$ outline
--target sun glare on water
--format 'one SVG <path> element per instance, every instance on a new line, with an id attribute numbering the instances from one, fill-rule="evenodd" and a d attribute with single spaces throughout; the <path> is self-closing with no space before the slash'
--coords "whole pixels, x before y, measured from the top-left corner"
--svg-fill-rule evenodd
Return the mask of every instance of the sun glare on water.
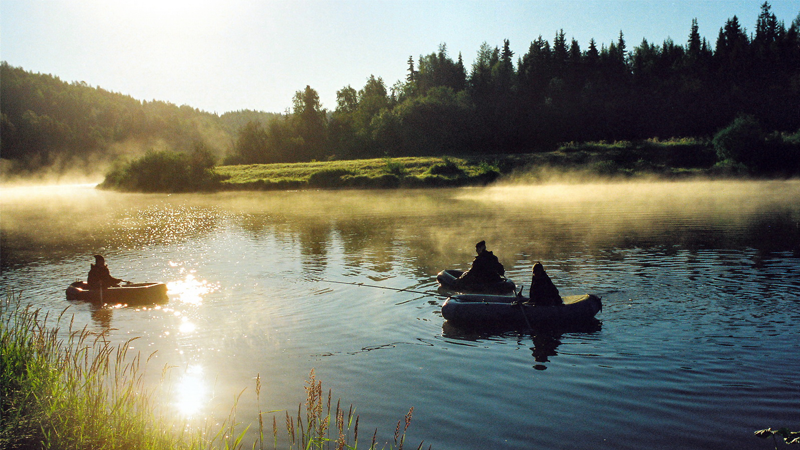
<path id="1" fill-rule="evenodd" d="M 184 416 L 189 417 L 200 412 L 204 405 L 209 399 L 209 390 L 204 378 L 204 371 L 201 365 L 189 365 L 176 386 L 174 399 L 177 410 Z"/>
<path id="2" fill-rule="evenodd" d="M 203 296 L 217 290 L 219 286 L 206 280 L 198 280 L 193 273 L 187 273 L 183 279 L 169 282 L 167 283 L 167 287 L 169 295 L 182 303 L 187 304 L 198 305 L 202 304 Z"/>

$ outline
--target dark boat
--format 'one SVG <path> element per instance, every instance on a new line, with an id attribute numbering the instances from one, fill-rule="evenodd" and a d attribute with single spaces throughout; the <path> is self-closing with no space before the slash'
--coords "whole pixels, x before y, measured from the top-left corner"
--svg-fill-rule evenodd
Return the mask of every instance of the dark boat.
<path id="1" fill-rule="evenodd" d="M 515 292 L 516 286 L 514 282 L 505 278 L 501 281 L 496 283 L 479 285 L 462 283 L 464 282 L 458 278 L 465 272 L 457 270 L 447 269 L 437 273 L 437 281 L 443 289 L 451 291 L 467 293 L 500 294 L 506 294 Z"/>
<path id="2" fill-rule="evenodd" d="M 71 284 L 66 290 L 66 296 L 67 300 L 76 300 L 102 304 L 125 304 L 131 306 L 136 306 L 165 303 L 168 301 L 167 288 L 164 283 L 130 283 L 115 287 L 111 287 L 102 289 L 90 289 L 86 282 L 78 281 Z"/>
<path id="3" fill-rule="evenodd" d="M 592 294 L 570 296 L 562 297 L 564 304 L 556 306 L 537 306 L 523 303 L 528 301 L 527 297 L 519 297 L 495 295 L 464 294 L 453 296 L 447 299 L 442 307 L 442 316 L 448 321 L 456 325 L 465 326 L 484 326 L 517 328 L 554 327 L 583 324 L 594 320 L 597 313 L 602 310 L 602 303 L 600 297 Z"/>

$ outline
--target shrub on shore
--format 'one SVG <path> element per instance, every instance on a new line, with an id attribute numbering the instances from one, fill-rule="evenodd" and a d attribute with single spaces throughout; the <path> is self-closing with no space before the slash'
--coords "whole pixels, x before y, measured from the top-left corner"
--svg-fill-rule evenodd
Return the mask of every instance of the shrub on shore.
<path id="1" fill-rule="evenodd" d="M 212 154 L 207 150 L 198 146 L 191 154 L 179 153 L 167 151 L 150 151 L 143 157 L 115 167 L 107 175 L 100 187 L 110 189 L 135 192 L 193 192 L 218 190 L 222 177 L 213 171 L 216 161 Z"/>
<path id="2" fill-rule="evenodd" d="M 793 134 L 785 134 L 774 132 L 769 134 L 765 132 L 755 117 L 748 115 L 741 115 L 726 127 L 722 129 L 714 136 L 712 143 L 717 155 L 719 162 L 715 169 L 732 170 L 736 172 L 747 171 L 758 174 L 777 174 L 792 175 L 800 172 L 800 131 Z"/>

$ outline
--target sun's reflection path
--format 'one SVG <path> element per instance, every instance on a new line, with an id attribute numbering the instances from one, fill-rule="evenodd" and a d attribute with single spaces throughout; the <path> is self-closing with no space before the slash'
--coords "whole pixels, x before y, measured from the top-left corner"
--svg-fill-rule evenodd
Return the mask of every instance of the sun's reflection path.
<path id="1" fill-rule="evenodd" d="M 181 273 L 186 273 L 185 277 L 181 280 L 171 281 L 167 283 L 168 293 L 172 296 L 176 296 L 179 301 L 186 304 L 200 305 L 204 295 L 215 291 L 219 288 L 219 284 L 211 283 L 206 280 L 198 280 L 193 273 L 188 272 L 184 269 L 181 269 Z"/>
<path id="2" fill-rule="evenodd" d="M 172 307 L 163 309 L 165 313 L 170 313 L 177 319 L 178 323 L 172 322 L 172 328 L 182 335 L 190 335 L 199 329 L 194 320 L 189 319 L 193 316 L 192 309 L 197 314 L 196 307 L 202 305 L 204 296 L 219 289 L 219 283 L 214 283 L 198 278 L 193 270 L 181 267 L 180 272 L 181 278 L 167 283 L 167 288 Z M 210 391 L 204 376 L 203 366 L 195 363 L 187 366 L 185 371 L 180 376 L 176 384 L 172 385 L 172 392 L 171 399 L 178 413 L 187 418 L 200 414 L 203 409 L 209 401 Z M 181 263 L 170 262 L 171 267 L 179 267 Z M 170 336 L 170 331 L 165 329 L 164 336 Z M 178 304 L 189 306 L 189 308 L 181 308 Z M 184 355 L 184 349 L 180 349 L 179 354 Z"/>
<path id="3" fill-rule="evenodd" d="M 186 334 L 192 333 L 192 332 L 196 330 L 196 325 L 193 323 L 189 321 L 189 318 L 185 316 L 181 318 L 181 323 L 178 328 L 181 333 Z"/>
<path id="4" fill-rule="evenodd" d="M 194 364 L 188 366 L 185 372 L 181 377 L 175 389 L 175 405 L 180 414 L 188 418 L 200 412 L 209 399 L 209 390 L 205 380 L 203 367 L 199 365 Z"/>

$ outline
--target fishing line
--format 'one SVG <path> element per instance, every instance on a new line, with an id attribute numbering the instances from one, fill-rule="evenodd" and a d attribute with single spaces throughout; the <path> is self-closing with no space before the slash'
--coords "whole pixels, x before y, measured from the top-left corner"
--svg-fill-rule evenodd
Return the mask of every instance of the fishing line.
<path id="1" fill-rule="evenodd" d="M 396 288 L 384 286 L 374 285 L 367 284 L 359 282 L 346 282 L 330 280 L 322 279 L 318 281 L 332 283 L 350 285 L 362 287 L 370 287 L 379 289 L 394 290 L 392 291 L 415 293 L 424 295 L 429 296 L 433 296 L 447 298 L 450 296 L 448 296 L 437 293 L 420 291 L 402 288 Z"/>

